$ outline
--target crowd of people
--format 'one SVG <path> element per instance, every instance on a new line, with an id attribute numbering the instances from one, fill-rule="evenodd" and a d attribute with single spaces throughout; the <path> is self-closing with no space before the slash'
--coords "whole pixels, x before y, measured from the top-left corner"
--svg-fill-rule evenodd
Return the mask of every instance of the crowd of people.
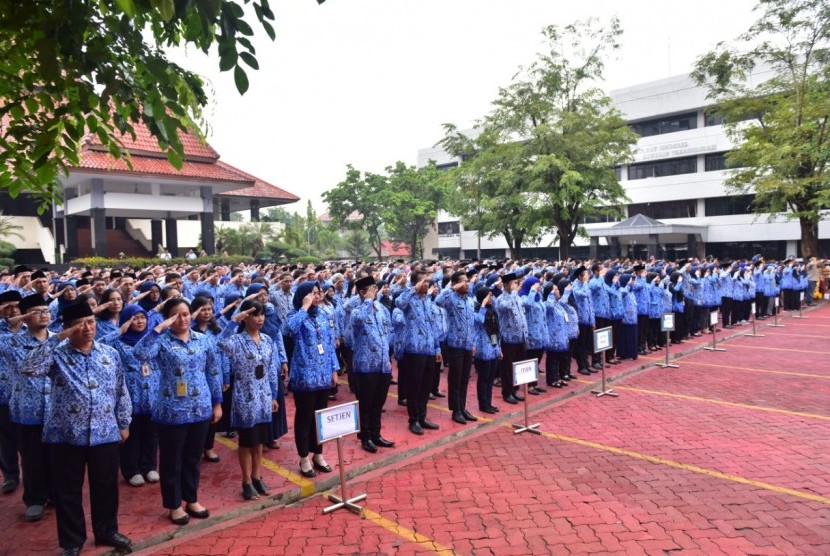
<path id="1" fill-rule="evenodd" d="M 536 359 L 545 384 L 533 382 L 528 391 L 532 396 L 567 387 L 577 374 L 592 375 L 605 363 L 612 366 L 662 348 L 667 340 L 660 330 L 661 316 L 673 312 L 676 324 L 669 340 L 674 344 L 710 331 L 710 312 L 719 310 L 721 327 L 729 329 L 810 304 L 827 287 L 824 261 L 767 261 L 759 255 L 743 260 L 469 261 L 427 261 L 376 263 L 328 263 L 317 266 L 254 264 L 235 267 L 167 264 L 143 268 L 71 268 L 63 274 L 20 266 L 0 274 L 0 467 L 5 495 L 16 491 L 22 478 L 25 521 L 40 521 L 47 503 L 54 502 L 59 542 L 66 554 L 78 554 L 87 539 L 81 489 L 87 472 L 95 543 L 129 550 L 132 541 L 118 531 L 118 473 L 132 487 L 159 482 L 163 507 L 177 526 L 211 515 L 199 501 L 201 463 L 220 460 L 212 446 L 216 433 L 238 437 L 242 497 L 249 501 L 269 493 L 261 473 L 264 449 L 274 448 L 289 430 L 286 403 L 293 403 L 293 430 L 300 474 L 307 477 L 332 471 L 315 436 L 314 413 L 339 396 L 339 375 L 345 374 L 359 404 L 361 447 L 370 453 L 396 446 L 382 434 L 383 410 L 391 385 L 397 385 L 398 404 L 405 406 L 411 434 L 422 435 L 441 426 L 428 418 L 429 399 L 446 396 L 452 421 L 461 424 L 479 420 L 466 403 L 473 368 L 478 413 L 499 413 L 492 396 L 495 388 L 506 405 L 524 400 L 513 382 L 513 363 Z M 595 354 L 592 330 L 609 327 L 613 330 L 613 349 Z M 440 375 L 446 369 L 446 393 L 440 392 Z"/>

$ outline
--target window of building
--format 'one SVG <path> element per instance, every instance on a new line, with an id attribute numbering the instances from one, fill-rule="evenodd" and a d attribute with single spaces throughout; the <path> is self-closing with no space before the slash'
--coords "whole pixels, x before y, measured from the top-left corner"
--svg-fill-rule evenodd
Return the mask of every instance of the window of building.
<path id="1" fill-rule="evenodd" d="M 629 218 L 639 213 L 658 220 L 667 219 L 696 217 L 697 200 L 693 199 L 685 200 L 632 204 L 628 206 L 628 212 Z"/>
<path id="2" fill-rule="evenodd" d="M 713 153 L 705 155 L 705 172 L 723 170 L 731 168 L 739 168 L 744 166 L 742 165 L 733 165 L 727 166 L 726 157 L 728 153 L 726 152 L 722 152 L 718 153 Z"/>
<path id="3" fill-rule="evenodd" d="M 460 225 L 458 221 L 454 221 L 452 222 L 442 222 L 438 223 L 438 235 L 456 235 L 460 233 Z"/>
<path id="4" fill-rule="evenodd" d="M 709 126 L 722 125 L 725 123 L 725 119 L 723 116 L 712 114 L 707 113 L 704 118 L 705 122 L 704 121 L 705 126 Z"/>
<path id="5" fill-rule="evenodd" d="M 617 180 L 620 181 L 622 178 L 622 167 L 620 166 L 615 166 L 614 169 L 614 173 Z"/>
<path id="6" fill-rule="evenodd" d="M 693 112 L 684 114 L 672 116 L 664 116 L 660 118 L 632 123 L 630 124 L 633 130 L 642 137 L 658 135 L 694 129 L 697 127 L 697 112 Z"/>
<path id="7" fill-rule="evenodd" d="M 693 173 L 697 172 L 697 156 L 692 156 L 658 161 L 638 163 L 629 165 L 628 170 L 628 179 L 631 180 L 643 179 L 653 177 L 661 177 Z"/>
<path id="8" fill-rule="evenodd" d="M 582 217 L 581 222 L 583 224 L 608 223 L 619 222 L 620 218 L 618 216 L 605 214 L 597 214 L 593 215 L 587 215 Z"/>
<path id="9" fill-rule="evenodd" d="M 452 169 L 458 166 L 458 162 L 454 161 L 449 163 L 439 164 L 436 165 L 436 169 L 442 171 L 447 171 Z"/>
<path id="10" fill-rule="evenodd" d="M 739 196 L 730 196 L 710 198 L 705 199 L 705 208 L 706 216 L 719 216 L 752 214 L 751 204 L 754 200 L 754 195 L 741 195 Z"/>

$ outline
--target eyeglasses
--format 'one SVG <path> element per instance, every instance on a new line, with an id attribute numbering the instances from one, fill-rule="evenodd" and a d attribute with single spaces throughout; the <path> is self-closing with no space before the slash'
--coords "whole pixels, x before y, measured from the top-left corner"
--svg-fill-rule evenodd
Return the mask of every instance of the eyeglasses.
<path id="1" fill-rule="evenodd" d="M 33 310 L 28 312 L 27 314 L 44 315 L 50 315 L 51 313 L 49 309 L 41 309 L 37 310 Z"/>

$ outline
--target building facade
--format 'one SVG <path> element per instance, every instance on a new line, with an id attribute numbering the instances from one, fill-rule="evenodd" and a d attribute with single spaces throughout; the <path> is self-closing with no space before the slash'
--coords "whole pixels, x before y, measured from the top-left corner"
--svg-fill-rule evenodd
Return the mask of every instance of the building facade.
<path id="1" fill-rule="evenodd" d="M 725 166 L 725 154 L 733 147 L 720 120 L 706 114 L 706 89 L 695 84 L 689 76 L 684 75 L 624 88 L 609 93 L 613 102 L 640 136 L 632 162 L 614 169 L 630 200 L 624 208 L 625 217 L 607 222 L 585 222 L 584 226 L 589 238 L 578 238 L 570 254 L 575 257 L 600 256 L 653 256 L 672 259 L 694 256 L 741 257 L 758 252 L 774 259 L 800 253 L 800 228 L 797 220 L 788 220 L 782 215 L 765 216 L 753 214 L 750 209 L 752 195 L 728 196 L 724 183 L 729 173 Z M 510 256 L 507 244 L 502 237 L 482 238 L 473 230 L 466 230 L 458 218 L 443 212 L 438 217 L 435 230 L 426 240 L 425 253 L 438 257 L 466 258 Z M 558 247 L 551 234 L 534 245 L 526 245 L 522 251 L 524 257 L 558 258 Z M 441 169 L 456 166 L 459 161 L 440 149 L 428 148 L 418 152 L 418 165 L 423 166 L 433 159 Z M 826 255 L 830 251 L 830 219 L 819 225 L 820 250 Z M 752 80 L 766 80 L 770 75 L 766 70 L 760 70 L 748 77 Z M 639 214 L 648 218 L 617 226 Z"/>

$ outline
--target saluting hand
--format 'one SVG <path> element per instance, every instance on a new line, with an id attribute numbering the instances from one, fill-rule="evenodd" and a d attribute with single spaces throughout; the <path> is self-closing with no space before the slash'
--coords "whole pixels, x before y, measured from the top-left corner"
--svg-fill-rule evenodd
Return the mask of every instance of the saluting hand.
<path id="1" fill-rule="evenodd" d="M 166 330 L 172 326 L 174 322 L 178 319 L 180 315 L 178 313 L 172 316 L 171 316 L 160 323 L 154 329 L 158 334 Z"/>
<path id="2" fill-rule="evenodd" d="M 120 326 L 120 335 L 124 335 L 129 329 L 133 321 L 134 317 L 129 318 L 125 323 Z"/>
<path id="3" fill-rule="evenodd" d="M 307 311 L 312 306 L 314 294 L 313 293 L 309 293 L 303 298 L 302 309 L 303 309 Z"/>
<path id="4" fill-rule="evenodd" d="M 93 313 L 97 315 L 105 310 L 107 310 L 112 304 L 113 303 L 110 301 L 97 305 L 93 310 Z"/>
<path id="5" fill-rule="evenodd" d="M 251 307 L 243 311 L 242 311 L 234 315 L 231 319 L 234 322 L 238 323 L 244 320 L 253 313 L 256 309 L 255 307 Z"/>

